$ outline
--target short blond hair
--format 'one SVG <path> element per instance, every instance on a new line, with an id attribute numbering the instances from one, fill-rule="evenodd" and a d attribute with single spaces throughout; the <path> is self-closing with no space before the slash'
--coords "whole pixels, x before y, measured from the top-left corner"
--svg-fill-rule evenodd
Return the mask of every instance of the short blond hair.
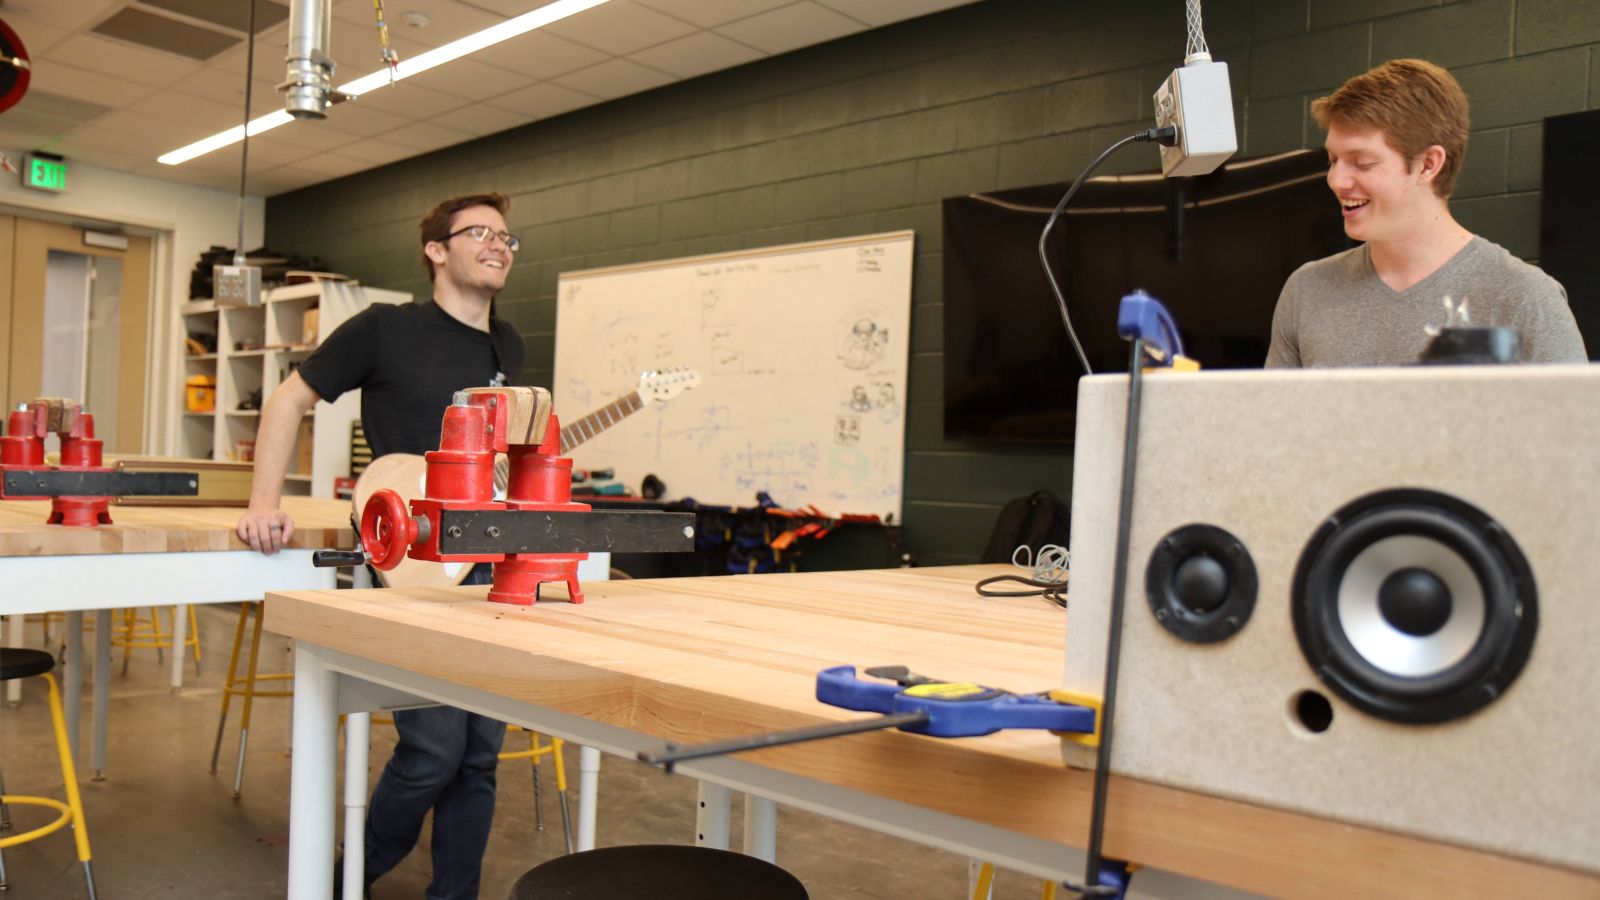
<path id="1" fill-rule="evenodd" d="M 1318 124 L 1325 129 L 1335 123 L 1378 130 L 1409 163 L 1434 144 L 1442 147 L 1447 155 L 1433 186 L 1437 195 L 1446 199 L 1452 194 L 1464 160 L 1470 127 L 1468 98 L 1454 77 L 1443 68 L 1421 59 L 1394 59 L 1346 81 L 1334 94 L 1313 101 L 1310 109 Z"/>

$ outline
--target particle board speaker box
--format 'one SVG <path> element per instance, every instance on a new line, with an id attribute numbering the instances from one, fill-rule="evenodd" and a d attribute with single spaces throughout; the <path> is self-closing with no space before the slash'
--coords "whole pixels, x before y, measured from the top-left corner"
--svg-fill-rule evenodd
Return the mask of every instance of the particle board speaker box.
<path id="1" fill-rule="evenodd" d="M 196 472 L 199 476 L 199 493 L 195 496 L 174 497 L 129 495 L 117 498 L 116 502 L 123 505 L 156 506 L 248 506 L 254 465 L 246 462 L 223 462 L 206 460 L 158 457 L 121 457 L 107 459 L 107 464 L 114 465 L 119 471 L 140 472 Z"/>
<path id="2" fill-rule="evenodd" d="M 1600 514 L 1600 367 L 1529 365 L 1204 373 L 1152 376 L 1143 383 L 1111 769 L 1123 775 L 1600 873 L 1600 746 L 1590 712 L 1600 704 L 1600 613 L 1595 528 Z M 1080 381 L 1072 511 L 1072 571 L 1065 686 L 1091 695 L 1102 692 L 1123 457 L 1127 376 L 1096 376 Z M 1067 763 L 1091 768 L 1094 758 L 1065 743 Z"/>

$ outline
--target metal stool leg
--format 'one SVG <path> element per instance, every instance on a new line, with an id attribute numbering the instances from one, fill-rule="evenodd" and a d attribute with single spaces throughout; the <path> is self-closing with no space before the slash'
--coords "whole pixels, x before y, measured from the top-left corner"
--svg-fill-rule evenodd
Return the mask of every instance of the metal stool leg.
<path id="1" fill-rule="evenodd" d="M 92 868 L 89 838 L 73 758 L 68 740 L 60 691 L 53 675 L 45 672 L 42 676 L 48 683 L 51 715 L 69 807 L 73 816 L 72 826 L 78 857 L 83 866 L 89 900 L 97 900 Z"/>
<path id="2" fill-rule="evenodd" d="M 565 840 L 568 854 L 574 853 L 576 849 L 568 799 L 568 787 L 563 755 L 564 751 L 564 740 L 552 738 L 553 755 L 556 773 L 559 804 L 562 816 Z"/>
<path id="3" fill-rule="evenodd" d="M 214 774 L 217 770 L 218 760 L 227 717 L 236 680 L 237 666 L 248 616 L 248 602 L 241 606 L 224 686 L 221 710 L 209 771 Z"/>
<path id="4" fill-rule="evenodd" d="M 250 603 L 250 609 L 254 617 L 254 622 L 246 682 L 246 691 L 242 712 L 241 731 L 234 783 L 233 796 L 237 800 L 241 795 L 243 766 L 247 746 L 251 712 L 255 694 L 257 666 L 264 618 L 261 600 Z"/>
<path id="5" fill-rule="evenodd" d="M 188 626 L 188 635 L 185 640 L 184 644 L 193 648 L 193 653 L 196 679 L 202 676 L 201 663 L 202 653 L 197 619 L 194 604 L 186 605 Z M 177 651 L 181 657 L 183 648 L 179 647 Z"/>
<path id="6" fill-rule="evenodd" d="M 531 758 L 531 775 L 533 784 L 535 815 L 535 825 L 536 831 L 544 831 L 544 826 L 542 812 L 542 781 L 540 771 L 540 747 L 538 733 L 530 730 L 529 735 Z"/>

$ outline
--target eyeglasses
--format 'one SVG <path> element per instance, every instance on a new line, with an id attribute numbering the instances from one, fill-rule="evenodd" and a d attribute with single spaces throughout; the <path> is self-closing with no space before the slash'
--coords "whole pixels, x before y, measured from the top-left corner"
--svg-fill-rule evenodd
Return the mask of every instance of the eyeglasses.
<path id="1" fill-rule="evenodd" d="M 520 239 L 506 231 L 497 231 L 486 225 L 472 225 L 448 234 L 442 239 L 441 243 L 463 234 L 467 235 L 477 242 L 482 243 L 487 243 L 491 237 L 497 237 L 511 253 L 517 253 L 520 247 Z"/>

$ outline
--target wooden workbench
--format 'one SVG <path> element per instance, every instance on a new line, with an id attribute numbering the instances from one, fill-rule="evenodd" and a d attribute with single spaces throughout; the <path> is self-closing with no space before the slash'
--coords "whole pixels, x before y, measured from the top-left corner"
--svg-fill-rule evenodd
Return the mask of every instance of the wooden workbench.
<path id="1" fill-rule="evenodd" d="M 0 501 L 0 557 L 77 555 L 123 553 L 214 551 L 248 549 L 233 530 L 244 510 L 238 507 L 133 506 L 113 504 L 110 509 L 113 525 L 88 528 L 45 525 L 50 505 L 48 501 Z M 293 517 L 296 530 L 288 546 L 295 548 L 351 547 L 354 538 L 350 526 L 350 502 L 289 496 L 283 500 L 283 509 Z"/>
<path id="2" fill-rule="evenodd" d="M 79 702 L 83 678 L 82 612 L 93 611 L 97 617 L 95 659 L 109 660 L 110 609 L 124 607 L 260 600 L 267 590 L 333 586 L 333 569 L 314 569 L 309 558 L 314 550 L 329 547 L 349 548 L 354 542 L 348 501 L 285 497 L 284 508 L 295 520 L 295 531 L 286 549 L 270 557 L 250 550 L 234 533 L 242 507 L 111 506 L 112 525 L 85 527 L 48 526 L 49 501 L 0 501 L 0 598 L 0 615 L 15 616 L 11 639 L 20 643 L 22 614 L 56 611 L 67 612 L 66 670 L 63 677 L 69 733 L 77 746 Z M 94 739 L 90 766 L 97 779 L 106 766 L 107 665 L 94 666 Z M 184 653 L 171 653 L 172 688 L 182 685 Z M 178 614 L 174 623 L 173 646 L 183 646 L 187 616 Z"/>
<path id="3" fill-rule="evenodd" d="M 486 603 L 484 587 L 271 593 L 267 605 L 267 628 L 340 657 L 333 669 L 351 674 L 356 657 L 392 674 L 401 670 L 658 739 L 691 742 L 861 717 L 814 701 L 814 676 L 826 666 L 903 664 L 932 677 L 973 681 L 1023 692 L 1050 688 L 1062 679 L 1066 613 L 1039 600 L 980 598 L 972 582 L 1003 567 L 946 568 L 624 581 L 588 584 L 586 604 L 545 601 L 531 608 Z M 1122 778 L 1112 778 L 1105 848 L 1107 856 L 1265 894 L 1314 897 L 1600 896 L 1598 877 Z M 788 775 L 1055 843 L 1081 847 L 1086 843 L 1092 775 L 1063 766 L 1055 736 L 1018 730 L 981 738 L 941 740 L 891 730 L 744 754 L 739 759 Z"/>

